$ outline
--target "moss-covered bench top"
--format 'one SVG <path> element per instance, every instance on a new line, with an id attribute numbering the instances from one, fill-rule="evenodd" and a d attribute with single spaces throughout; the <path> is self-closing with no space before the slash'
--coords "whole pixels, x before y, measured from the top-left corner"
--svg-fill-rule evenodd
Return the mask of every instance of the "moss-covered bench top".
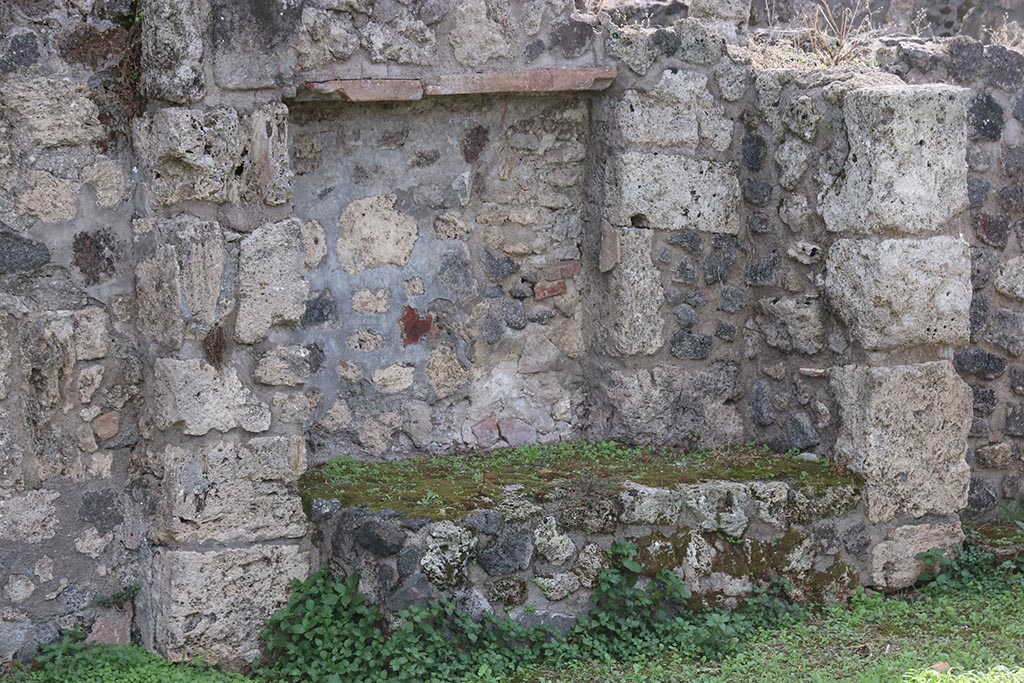
<path id="1" fill-rule="evenodd" d="M 575 441 L 383 462 L 367 462 L 348 457 L 334 459 L 306 473 L 301 483 L 301 493 L 307 506 L 315 499 L 337 499 L 345 507 L 365 505 L 375 510 L 390 509 L 407 516 L 434 519 L 457 519 L 471 510 L 492 507 L 510 485 L 518 487 L 518 494 L 543 501 L 560 489 L 584 489 L 605 492 L 617 491 L 626 481 L 659 488 L 716 480 L 737 481 L 787 481 L 817 491 L 841 486 L 859 488 L 862 480 L 825 459 L 808 459 L 795 452 L 775 453 L 766 448 L 748 445 L 686 451 L 657 448 L 625 446 L 612 441 Z"/>

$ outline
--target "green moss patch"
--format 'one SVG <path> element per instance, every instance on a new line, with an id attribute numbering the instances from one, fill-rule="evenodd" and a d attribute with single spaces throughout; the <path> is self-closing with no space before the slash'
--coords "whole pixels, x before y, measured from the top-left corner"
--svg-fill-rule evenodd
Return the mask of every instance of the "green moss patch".
<path id="1" fill-rule="evenodd" d="M 791 481 L 813 492 L 840 486 L 859 488 L 862 480 L 826 461 L 805 461 L 793 453 L 776 454 L 763 447 L 739 446 L 683 452 L 666 449 L 624 446 L 611 441 L 575 441 L 379 463 L 359 461 L 351 457 L 337 458 L 305 474 L 299 487 L 306 505 L 315 498 L 338 499 L 345 507 L 366 505 L 373 509 L 393 509 L 406 516 L 455 520 L 471 510 L 496 506 L 506 486 L 519 485 L 523 495 L 543 501 L 556 490 L 576 489 L 601 493 L 614 493 L 626 480 L 650 486 L 665 487 L 711 480 L 755 481 L 774 480 Z"/>

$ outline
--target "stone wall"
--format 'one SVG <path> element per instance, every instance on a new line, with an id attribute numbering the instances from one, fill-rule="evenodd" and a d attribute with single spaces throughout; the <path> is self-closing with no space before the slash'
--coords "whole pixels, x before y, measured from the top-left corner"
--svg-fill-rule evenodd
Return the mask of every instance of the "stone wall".
<path id="1" fill-rule="evenodd" d="M 751 7 L 741 2 L 702 2 L 669 28 L 623 28 L 558 0 L 279 2 L 272 0 L 145 0 L 141 9 L 115 0 L 21 0 L 0 8 L 0 355 L 11 369 L 0 381 L 0 584 L 0 658 L 24 657 L 71 625 L 108 639 L 134 639 L 176 660 L 197 656 L 237 665 L 257 655 L 259 625 L 286 597 L 289 578 L 302 576 L 349 541 L 315 545 L 296 490 L 305 469 L 343 454 L 373 459 L 587 437 L 686 445 L 753 441 L 814 452 L 862 475 L 865 494 L 843 523 L 863 523 L 868 544 L 842 557 L 861 582 L 890 589 L 914 583 L 917 552 L 961 538 L 958 513 L 967 506 L 992 514 L 997 495 L 1017 496 L 1015 370 L 1004 358 L 1023 353 L 1012 234 L 1018 127 L 1012 118 L 1022 56 L 969 42 L 890 44 L 879 71 L 755 69 L 740 46 Z M 132 611 L 102 610 L 92 603 L 134 582 L 141 587 Z M 481 555 L 496 540 L 476 530 Z"/>

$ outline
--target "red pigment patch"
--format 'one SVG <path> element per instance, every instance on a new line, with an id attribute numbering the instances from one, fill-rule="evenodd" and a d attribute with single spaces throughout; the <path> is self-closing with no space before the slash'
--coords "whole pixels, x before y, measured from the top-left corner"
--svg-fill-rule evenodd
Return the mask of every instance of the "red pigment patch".
<path id="1" fill-rule="evenodd" d="M 410 306 L 406 305 L 400 320 L 400 325 L 402 329 L 403 343 L 403 347 L 419 342 L 422 337 L 432 330 L 433 317 L 429 315 L 421 317 L 416 309 Z"/>

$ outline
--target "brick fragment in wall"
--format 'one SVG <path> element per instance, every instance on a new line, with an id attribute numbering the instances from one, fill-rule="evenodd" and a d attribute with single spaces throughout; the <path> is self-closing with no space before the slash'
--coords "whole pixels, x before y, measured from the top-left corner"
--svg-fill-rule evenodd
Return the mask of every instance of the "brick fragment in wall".
<path id="1" fill-rule="evenodd" d="M 879 233 L 891 230 L 906 234 L 919 234 L 937 231 L 967 206 L 966 126 L 968 90 L 944 85 L 862 87 L 846 94 L 843 108 L 850 144 L 850 150 L 843 179 L 824 191 L 818 201 L 828 231 L 850 233 Z"/>
<path id="2" fill-rule="evenodd" d="M 967 244 L 962 240 L 949 237 L 936 237 L 925 240 L 886 240 L 881 242 L 839 239 L 829 250 L 826 261 L 825 289 L 833 310 L 850 327 L 853 338 L 866 350 L 884 350 L 926 344 L 962 345 L 968 341 L 971 294 L 970 278 L 971 266 Z"/>
<path id="3" fill-rule="evenodd" d="M 959 511 L 966 503 L 970 470 L 965 460 L 967 432 L 971 424 L 972 393 L 948 360 L 928 363 L 882 368 L 847 366 L 831 368 L 830 379 L 839 406 L 842 426 L 836 442 L 836 454 L 865 478 L 868 517 L 874 523 L 891 520 L 902 514 L 920 517 L 926 514 L 947 514 Z"/>
<path id="4" fill-rule="evenodd" d="M 718 162 L 693 160 L 677 155 L 628 152 L 610 160 L 615 171 L 608 176 L 614 178 L 606 189 L 608 219 L 613 225 L 643 227 L 667 230 L 694 229 L 705 232 L 738 234 L 740 226 L 739 213 L 739 182 L 731 165 Z M 692 197 L 692 201 L 682 205 L 676 200 L 680 196 Z"/>

